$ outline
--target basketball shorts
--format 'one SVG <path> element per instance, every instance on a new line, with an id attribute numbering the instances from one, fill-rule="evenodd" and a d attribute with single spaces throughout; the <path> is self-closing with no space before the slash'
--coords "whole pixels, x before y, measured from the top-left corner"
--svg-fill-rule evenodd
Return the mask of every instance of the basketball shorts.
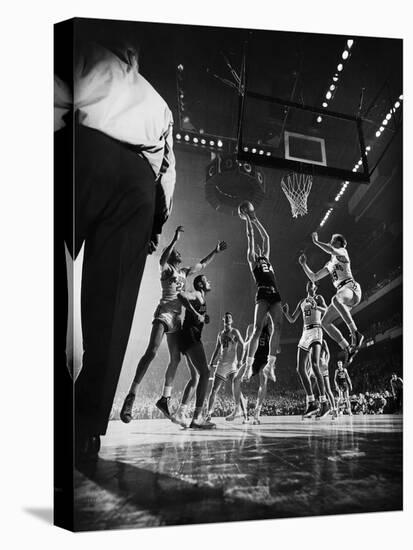
<path id="1" fill-rule="evenodd" d="M 353 293 L 354 298 L 354 302 L 352 306 L 350 307 L 354 307 L 360 303 L 362 297 L 362 293 L 360 285 L 356 282 L 352 280 L 347 283 L 338 289 L 336 294 L 339 299 L 341 295 L 346 295 L 350 289 Z"/>
<path id="2" fill-rule="evenodd" d="M 224 381 L 228 380 L 229 377 L 237 372 L 237 363 L 236 361 L 232 362 L 223 361 L 218 363 L 215 376 Z"/>
<path id="3" fill-rule="evenodd" d="M 169 302 L 160 303 L 155 311 L 154 316 L 153 322 L 158 321 L 162 322 L 165 327 L 165 333 L 174 333 L 181 330 L 182 324 L 182 305 L 177 299 Z"/>
<path id="4" fill-rule="evenodd" d="M 349 391 L 349 387 L 347 382 L 342 383 L 338 382 L 338 386 L 340 391 L 344 392 L 348 392 Z"/>
<path id="5" fill-rule="evenodd" d="M 252 376 L 255 376 L 259 374 L 266 365 L 267 363 L 267 357 L 255 357 L 252 367 Z"/>
<path id="6" fill-rule="evenodd" d="M 257 303 L 261 301 L 265 301 L 270 305 L 281 302 L 281 297 L 276 287 L 258 287 L 255 300 Z"/>
<path id="7" fill-rule="evenodd" d="M 194 326 L 192 327 L 184 327 L 181 331 L 179 335 L 179 348 L 182 354 L 186 354 L 187 351 L 195 344 L 201 342 L 202 329 Z"/>
<path id="8" fill-rule="evenodd" d="M 304 330 L 300 340 L 297 346 L 305 351 L 309 351 L 312 344 L 317 343 L 322 343 L 323 339 L 323 333 L 321 327 L 312 327 L 314 328 L 304 329 Z"/>
<path id="9" fill-rule="evenodd" d="M 324 377 L 329 376 L 329 372 L 328 363 L 324 361 L 320 361 L 319 367 L 321 375 Z"/>

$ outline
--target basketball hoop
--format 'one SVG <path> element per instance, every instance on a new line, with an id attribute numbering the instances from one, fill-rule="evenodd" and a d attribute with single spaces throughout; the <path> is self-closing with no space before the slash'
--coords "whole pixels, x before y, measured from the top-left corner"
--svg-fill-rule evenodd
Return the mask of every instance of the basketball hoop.
<path id="1" fill-rule="evenodd" d="M 307 199 L 311 190 L 313 179 L 311 175 L 293 172 L 283 177 L 281 181 L 281 186 L 283 191 L 291 205 L 291 211 L 294 218 L 307 214 Z"/>

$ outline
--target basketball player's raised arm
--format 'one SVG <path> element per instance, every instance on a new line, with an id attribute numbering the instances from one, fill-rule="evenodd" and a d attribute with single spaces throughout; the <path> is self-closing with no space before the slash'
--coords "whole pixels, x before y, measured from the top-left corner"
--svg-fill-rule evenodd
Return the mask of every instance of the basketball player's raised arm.
<path id="1" fill-rule="evenodd" d="M 332 255 L 337 256 L 342 263 L 348 263 L 348 258 L 342 254 L 343 249 L 339 249 L 335 248 L 330 244 L 328 243 L 324 243 L 318 240 L 318 234 L 319 233 L 316 232 L 312 233 L 312 237 L 313 243 L 325 252 Z"/>
<path id="2" fill-rule="evenodd" d="M 268 234 L 264 227 L 258 219 L 256 216 L 252 221 L 256 226 L 259 232 L 262 239 L 263 243 L 262 251 L 264 256 L 269 259 L 270 251 L 270 239 Z"/>
<path id="3" fill-rule="evenodd" d="M 298 318 L 300 315 L 300 308 L 302 301 L 303 300 L 300 300 L 297 305 L 292 315 L 289 312 L 289 307 L 288 303 L 285 303 L 282 308 L 282 310 L 286 319 L 291 323 L 295 323 Z"/>
<path id="4" fill-rule="evenodd" d="M 184 230 L 183 226 L 178 226 L 175 231 L 174 236 L 172 240 L 169 244 L 164 250 L 160 258 L 160 264 L 161 268 L 164 268 L 168 261 L 171 253 L 176 243 L 179 239 L 180 235 Z"/>
<path id="5" fill-rule="evenodd" d="M 224 241 L 218 241 L 216 246 L 206 257 L 202 259 L 195 265 L 188 268 L 188 275 L 192 275 L 201 271 L 208 265 L 217 254 L 227 248 L 227 243 Z"/>
<path id="6" fill-rule="evenodd" d="M 252 270 L 252 266 L 255 260 L 255 253 L 254 236 L 254 232 L 251 220 L 249 216 L 246 216 L 246 230 L 248 247 L 247 250 L 247 258 L 251 268 Z"/>
<path id="7" fill-rule="evenodd" d="M 315 273 L 310 269 L 306 262 L 306 258 L 305 254 L 301 254 L 299 258 L 299 262 L 308 278 L 313 282 L 317 281 L 323 278 L 329 274 L 329 272 L 326 266 L 325 265 L 322 269 Z"/>

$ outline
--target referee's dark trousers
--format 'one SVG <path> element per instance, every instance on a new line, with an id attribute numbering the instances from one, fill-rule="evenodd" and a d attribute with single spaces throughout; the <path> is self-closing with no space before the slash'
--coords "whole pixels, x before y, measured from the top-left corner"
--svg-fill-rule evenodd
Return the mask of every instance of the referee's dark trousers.
<path id="1" fill-rule="evenodd" d="M 73 129 L 62 129 L 55 133 L 55 299 L 61 301 L 55 312 L 55 360 L 61 362 L 62 378 L 55 376 L 56 392 L 55 407 L 67 407 L 74 412 L 73 422 L 76 435 L 94 435 L 105 434 L 127 344 L 153 226 L 155 203 L 155 176 L 148 162 L 128 147 L 98 131 L 76 124 Z M 67 313 L 67 290 L 64 244 L 75 259 L 84 243 L 84 258 L 82 275 L 81 304 L 84 352 L 82 369 L 74 385 L 68 373 L 65 354 Z M 63 427 L 55 426 L 55 433 Z M 70 429 L 70 418 L 66 426 Z"/>

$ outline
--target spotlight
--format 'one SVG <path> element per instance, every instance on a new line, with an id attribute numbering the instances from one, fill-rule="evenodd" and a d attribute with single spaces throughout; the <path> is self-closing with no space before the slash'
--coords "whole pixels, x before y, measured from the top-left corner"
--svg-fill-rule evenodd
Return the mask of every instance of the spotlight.
<path id="1" fill-rule="evenodd" d="M 184 66 L 181 64 L 180 63 L 177 67 L 178 71 L 182 72 L 184 70 Z"/>
<path id="2" fill-rule="evenodd" d="M 340 72 L 343 70 L 343 66 L 344 65 L 340 64 L 337 66 L 337 71 Z"/>
<path id="3" fill-rule="evenodd" d="M 197 139 L 199 138 L 195 137 L 194 136 L 193 141 L 196 145 L 197 144 L 199 140 Z"/>
<path id="4" fill-rule="evenodd" d="M 201 144 L 204 145 L 206 144 L 206 140 L 205 139 L 201 139 Z"/>
<path id="5" fill-rule="evenodd" d="M 357 167 L 355 167 L 351 170 L 354 172 L 358 171 L 357 170 Z"/>
<path id="6" fill-rule="evenodd" d="M 204 134 L 204 130 L 202 127 L 199 131 L 200 134 Z"/>
<path id="7" fill-rule="evenodd" d="M 259 152 L 260 155 L 263 155 L 264 153 L 263 149 L 262 151 L 261 149 Z"/>
<path id="8" fill-rule="evenodd" d="M 400 102 L 398 101 L 396 101 L 394 106 L 395 106 L 396 109 L 400 107 Z"/>
<path id="9" fill-rule="evenodd" d="M 382 125 L 386 126 L 388 124 L 388 120 L 386 119 L 384 119 L 382 123 Z"/>
<path id="10" fill-rule="evenodd" d="M 244 149 L 244 152 L 248 152 L 248 147 L 244 147 L 243 151 Z"/>
<path id="11" fill-rule="evenodd" d="M 351 49 L 352 46 L 354 42 L 352 39 L 348 39 L 350 40 L 347 40 L 347 48 L 350 49 Z"/>
<path id="12" fill-rule="evenodd" d="M 326 99 L 331 99 L 332 95 L 330 91 L 329 90 L 326 94 Z"/>
<path id="13" fill-rule="evenodd" d="M 333 79 L 334 82 L 337 82 L 338 81 L 338 77 L 336 76 L 334 76 Z"/>
<path id="14" fill-rule="evenodd" d="M 383 132 L 384 131 L 384 127 L 382 125 L 380 128 L 380 132 Z"/>
<path id="15" fill-rule="evenodd" d="M 177 133 L 176 135 L 176 139 L 179 140 L 181 139 L 181 134 Z"/>
<path id="16" fill-rule="evenodd" d="M 320 123 L 322 122 L 322 117 L 320 116 L 317 117 L 317 122 Z"/>
<path id="17" fill-rule="evenodd" d="M 402 93 L 399 97 L 399 100 L 402 101 L 403 99 L 403 95 Z"/>
<path id="18" fill-rule="evenodd" d="M 217 143 L 218 147 L 222 147 L 223 146 L 223 142 L 220 140 L 219 139 Z"/>
<path id="19" fill-rule="evenodd" d="M 343 51 L 342 55 L 342 59 L 345 60 L 348 58 L 349 54 L 348 50 L 344 50 L 346 51 Z"/>
<path id="20" fill-rule="evenodd" d="M 266 154 L 267 156 L 271 156 L 271 152 L 268 151 Z"/>
<path id="21" fill-rule="evenodd" d="M 379 130 L 378 130 L 375 135 L 376 135 L 377 138 L 380 137 L 381 133 Z"/>
<path id="22" fill-rule="evenodd" d="M 327 102 L 323 102 L 322 106 L 325 108 L 329 105 L 328 104 Z"/>
<path id="23" fill-rule="evenodd" d="M 367 146 L 366 149 L 366 151 L 370 151 L 371 150 L 371 146 Z"/>
<path id="24" fill-rule="evenodd" d="M 188 137 L 190 136 L 186 135 L 184 136 L 184 140 L 188 142 L 190 138 Z"/>
<path id="25" fill-rule="evenodd" d="M 212 140 L 210 140 L 209 143 L 210 146 L 214 146 L 215 144 L 216 143 Z"/>
<path id="26" fill-rule="evenodd" d="M 252 150 L 252 154 L 253 152 L 255 155 L 256 151 L 256 148 L 253 148 Z"/>
<path id="27" fill-rule="evenodd" d="M 340 197 L 338 194 L 335 199 L 336 202 L 338 202 L 340 198 Z"/>
<path id="28" fill-rule="evenodd" d="M 332 92 L 335 88 L 335 86 L 333 83 L 330 87 L 330 89 Z"/>
<path id="29" fill-rule="evenodd" d="M 386 116 L 386 119 L 389 120 L 391 119 L 391 115 L 389 112 Z"/>

